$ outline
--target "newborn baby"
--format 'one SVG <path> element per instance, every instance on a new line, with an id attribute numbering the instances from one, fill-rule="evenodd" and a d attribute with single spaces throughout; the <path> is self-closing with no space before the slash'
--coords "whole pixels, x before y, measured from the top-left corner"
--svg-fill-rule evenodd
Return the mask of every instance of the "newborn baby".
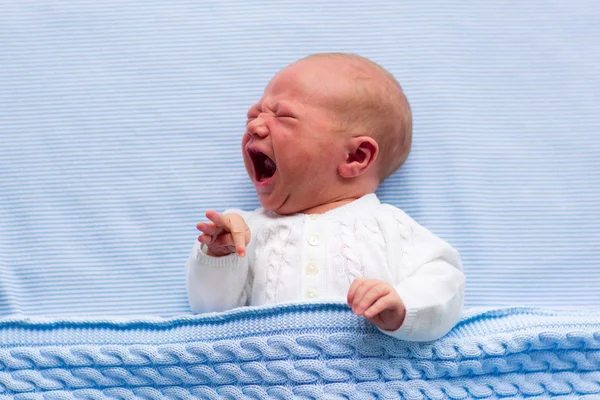
<path id="1" fill-rule="evenodd" d="M 186 265 L 188 298 L 194 313 L 220 311 L 247 305 L 260 305 L 302 300 L 346 299 L 355 314 L 363 316 L 387 334 L 403 340 L 428 341 L 444 336 L 458 321 L 463 303 L 465 279 L 458 254 L 452 247 L 393 206 L 381 203 L 374 193 L 380 183 L 403 164 L 410 151 L 412 128 L 410 108 L 400 86 L 393 76 L 377 64 L 358 55 L 333 53 L 313 55 L 295 62 L 275 75 L 267 86 L 261 99 L 250 108 L 242 144 L 245 167 L 254 185 L 262 207 L 254 211 L 229 210 L 222 214 L 207 210 L 208 222 L 196 225 L 201 232 Z"/>

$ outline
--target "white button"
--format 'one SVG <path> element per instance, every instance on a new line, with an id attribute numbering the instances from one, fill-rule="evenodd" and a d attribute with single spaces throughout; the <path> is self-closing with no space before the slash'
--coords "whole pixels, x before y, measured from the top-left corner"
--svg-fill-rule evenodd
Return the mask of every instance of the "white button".
<path id="1" fill-rule="evenodd" d="M 317 219 L 318 215 L 319 214 L 312 214 L 308 215 L 308 217 L 310 220 L 314 220 Z"/>
<path id="2" fill-rule="evenodd" d="M 313 246 L 318 246 L 320 243 L 319 236 L 315 234 L 311 234 L 308 239 L 308 243 Z"/>
<path id="3" fill-rule="evenodd" d="M 318 292 L 314 289 L 310 289 L 306 291 L 305 297 L 309 299 L 313 299 L 318 297 Z"/>
<path id="4" fill-rule="evenodd" d="M 306 271 L 307 275 L 316 275 L 318 272 L 318 266 L 314 263 L 310 262 L 306 267 Z"/>

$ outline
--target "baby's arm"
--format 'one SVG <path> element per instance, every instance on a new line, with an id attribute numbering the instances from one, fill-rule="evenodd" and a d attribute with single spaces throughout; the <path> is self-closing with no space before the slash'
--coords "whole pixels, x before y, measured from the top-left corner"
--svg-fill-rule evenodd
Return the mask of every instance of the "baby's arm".
<path id="1" fill-rule="evenodd" d="M 384 332 L 399 339 L 413 341 L 428 341 L 437 339 L 449 332 L 460 319 L 464 295 L 465 278 L 458 253 L 448 244 L 415 222 L 399 210 L 394 208 L 394 218 L 388 215 L 379 222 L 385 232 L 390 248 L 390 266 L 398 273 L 395 282 L 386 282 L 381 280 L 361 278 L 354 281 L 348 293 L 348 303 L 356 314 L 362 315 Z M 398 226 L 406 229 L 398 235 Z M 389 224 L 394 224 L 393 230 Z"/>
<path id="2" fill-rule="evenodd" d="M 201 233 L 186 265 L 187 273 L 187 287 L 188 297 L 192 310 L 197 313 L 218 311 L 222 311 L 240 306 L 245 305 L 248 297 L 247 288 L 249 265 L 246 255 L 246 247 L 250 241 L 250 230 L 242 217 L 236 213 L 230 213 L 220 214 L 209 210 L 206 215 L 210 222 L 196 224 Z"/>
<path id="3" fill-rule="evenodd" d="M 464 283 L 464 276 L 460 270 L 445 261 L 439 259 L 422 265 L 414 275 L 408 278 L 395 287 L 385 281 L 371 278 L 358 278 L 352 284 L 349 290 L 347 300 L 354 313 L 367 319 L 385 333 L 400 339 L 414 341 L 428 341 L 437 339 L 449 332 L 459 319 L 463 301 Z"/>
<path id="4" fill-rule="evenodd" d="M 463 304 L 465 277 L 460 268 L 460 264 L 452 264 L 442 258 L 437 258 L 423 264 L 410 276 L 394 287 L 404 303 L 406 313 L 402 327 L 388 334 L 400 339 L 415 341 L 428 341 L 438 339 L 450 331 L 460 319 Z"/>

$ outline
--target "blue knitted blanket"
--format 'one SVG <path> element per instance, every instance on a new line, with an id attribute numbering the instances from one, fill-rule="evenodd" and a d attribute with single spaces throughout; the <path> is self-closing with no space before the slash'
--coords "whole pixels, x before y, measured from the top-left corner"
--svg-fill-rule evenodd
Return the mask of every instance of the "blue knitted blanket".
<path id="1" fill-rule="evenodd" d="M 189 398 L 212 399 L 434 399 L 517 398 L 600 399 L 600 312 L 553 311 L 539 308 L 511 308 L 468 311 L 456 327 L 445 338 L 429 343 L 410 343 L 396 340 L 381 333 L 363 319 L 354 316 L 344 304 L 324 303 L 320 304 L 291 304 L 269 307 L 238 309 L 225 313 L 191 317 L 110 320 L 19 318 L 0 319 L 0 398 L 31 399 L 95 399 L 102 398 L 185 399 Z"/>

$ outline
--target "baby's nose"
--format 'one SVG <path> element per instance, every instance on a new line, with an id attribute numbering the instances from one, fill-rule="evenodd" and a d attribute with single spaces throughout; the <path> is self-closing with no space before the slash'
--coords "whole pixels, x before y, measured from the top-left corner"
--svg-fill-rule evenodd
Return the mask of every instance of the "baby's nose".
<path id="1" fill-rule="evenodd" d="M 266 137 L 269 133 L 268 128 L 265 123 L 264 119 L 260 116 L 253 120 L 247 125 L 247 129 L 248 133 L 252 136 L 257 136 L 261 138 Z"/>

